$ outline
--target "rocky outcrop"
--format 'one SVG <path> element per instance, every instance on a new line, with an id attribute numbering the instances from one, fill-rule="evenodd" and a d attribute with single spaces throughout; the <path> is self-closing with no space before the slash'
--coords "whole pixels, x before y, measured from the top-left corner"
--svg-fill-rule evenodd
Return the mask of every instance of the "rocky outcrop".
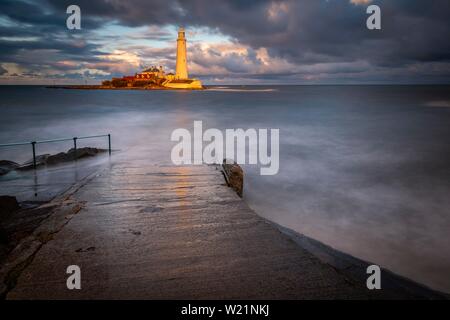
<path id="1" fill-rule="evenodd" d="M 224 159 L 223 162 L 222 166 L 224 175 L 226 180 L 229 187 L 233 188 L 239 196 L 240 197 L 244 196 L 243 195 L 243 180 L 244 176 L 242 168 L 239 165 L 232 161 Z"/>
<path id="2" fill-rule="evenodd" d="M 17 197 L 5 195 L 1 195 L 0 198 L 0 222 L 5 219 L 5 217 L 9 216 L 9 214 L 19 209 L 20 208 L 16 198 Z"/>
<path id="3" fill-rule="evenodd" d="M 98 155 L 98 154 L 106 152 L 108 150 L 95 148 L 87 147 L 86 147 L 76 149 L 72 148 L 67 152 L 63 152 L 53 155 L 48 154 L 40 155 L 36 157 L 36 166 L 39 167 L 39 166 L 54 165 L 66 162 L 68 162 L 84 158 L 91 157 Z M 24 170 L 33 169 L 33 159 L 29 160 L 15 169 L 19 170 Z"/>
<path id="4" fill-rule="evenodd" d="M 3 257 L 8 250 L 8 246 L 9 238 L 8 234 L 4 226 L 5 222 L 10 218 L 12 213 L 18 211 L 20 207 L 17 201 L 16 197 L 4 195 L 1 195 L 0 198 L 0 261 L 2 261 Z"/>
<path id="5" fill-rule="evenodd" d="M 6 160 L 0 160 L 0 176 L 3 175 L 4 175 L 20 166 L 20 165 L 14 162 Z"/>
<path id="6" fill-rule="evenodd" d="M 51 156 L 50 154 L 42 154 L 44 155 L 40 155 L 36 156 L 36 167 L 41 166 L 46 164 L 47 158 Z M 15 169 L 18 170 L 24 170 L 33 169 L 33 159 L 32 159 L 25 162 Z"/>

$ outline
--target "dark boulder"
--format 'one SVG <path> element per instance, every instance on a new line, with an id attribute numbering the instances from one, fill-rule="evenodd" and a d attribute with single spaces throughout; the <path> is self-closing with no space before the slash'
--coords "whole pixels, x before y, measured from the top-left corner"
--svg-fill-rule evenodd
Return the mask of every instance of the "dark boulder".
<path id="1" fill-rule="evenodd" d="M 37 167 L 41 166 L 46 165 L 47 161 L 47 158 L 51 155 L 49 154 L 42 154 L 44 155 L 40 155 L 36 156 L 36 165 Z M 23 163 L 23 164 L 16 168 L 16 170 L 26 170 L 33 169 L 34 167 L 33 163 L 33 159 L 31 159 L 27 161 Z"/>
<path id="2" fill-rule="evenodd" d="M 103 153 L 107 151 L 108 150 L 95 148 L 88 147 L 84 147 L 84 148 L 75 149 L 70 149 L 67 153 L 68 157 L 72 159 L 76 158 L 77 159 L 81 159 L 87 157 L 92 157 L 98 155 L 99 153 Z"/>
<path id="3" fill-rule="evenodd" d="M 93 157 L 100 153 L 107 151 L 105 149 L 101 149 L 88 147 L 82 147 L 84 148 L 73 149 L 75 148 L 70 149 L 67 153 L 62 152 L 55 155 L 50 155 L 46 160 L 46 164 L 48 165 L 52 165 L 60 163 L 67 162 L 88 157 Z"/>
<path id="4" fill-rule="evenodd" d="M 12 170 L 17 169 L 15 168 L 19 167 L 19 164 L 16 163 L 11 161 L 5 160 L 0 160 L 0 175 L 4 175 L 11 171 Z"/>
<path id="5" fill-rule="evenodd" d="M 228 186 L 229 186 L 235 190 L 237 194 L 241 197 L 243 196 L 243 182 L 244 176 L 242 168 L 237 164 L 236 163 L 229 160 L 224 160 L 222 166 L 225 178 L 227 182 Z"/>
<path id="6" fill-rule="evenodd" d="M 5 246 L 8 242 L 9 238 L 7 233 L 0 225 L 0 257 L 6 254 L 7 250 L 6 246 Z"/>
<path id="7" fill-rule="evenodd" d="M 16 197 L 13 196 L 3 195 L 1 196 L 0 197 L 0 221 L 2 221 L 11 213 L 20 209 L 20 207 L 17 201 Z"/>
<path id="8" fill-rule="evenodd" d="M 98 154 L 106 152 L 108 150 L 88 147 L 82 147 L 84 148 L 79 148 L 75 150 L 74 147 L 67 152 L 63 152 L 53 155 L 48 154 L 40 155 L 36 157 L 36 166 L 54 165 L 67 162 L 73 161 L 79 159 L 96 156 Z M 23 164 L 16 169 L 20 170 L 27 170 L 33 168 L 33 158 Z"/>
<path id="9" fill-rule="evenodd" d="M 54 155 L 50 155 L 46 158 L 45 163 L 47 165 L 52 165 L 70 161 L 75 160 L 75 158 L 70 158 L 70 155 L 69 157 L 68 153 L 62 152 Z"/>

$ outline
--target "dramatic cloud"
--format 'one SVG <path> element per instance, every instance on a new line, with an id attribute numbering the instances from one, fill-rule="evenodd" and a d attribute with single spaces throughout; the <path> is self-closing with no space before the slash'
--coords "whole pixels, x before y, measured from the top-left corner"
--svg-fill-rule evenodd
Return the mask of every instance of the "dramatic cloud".
<path id="1" fill-rule="evenodd" d="M 450 2 L 446 0 L 424 1 L 398 0 L 394 1 L 344 0 L 289 0 L 281 1 L 194 0 L 190 1 L 162 0 L 121 1 L 117 0 L 77 1 L 82 13 L 82 30 L 68 30 L 65 25 L 66 9 L 73 1 L 58 0 L 36 1 L 3 0 L 0 15 L 0 83 L 24 82 L 27 78 L 33 83 L 64 79 L 72 82 L 83 79 L 93 82 L 113 76 L 132 74 L 147 65 L 163 65 L 168 69 L 174 69 L 176 27 L 180 25 L 186 26 L 188 31 L 189 67 L 192 74 L 208 82 L 259 83 L 450 83 L 450 21 L 447 15 L 450 10 Z M 382 30 L 371 31 L 366 28 L 366 7 L 372 3 L 380 6 L 382 11 Z M 20 65 L 20 71 L 10 73 L 6 64 Z"/>

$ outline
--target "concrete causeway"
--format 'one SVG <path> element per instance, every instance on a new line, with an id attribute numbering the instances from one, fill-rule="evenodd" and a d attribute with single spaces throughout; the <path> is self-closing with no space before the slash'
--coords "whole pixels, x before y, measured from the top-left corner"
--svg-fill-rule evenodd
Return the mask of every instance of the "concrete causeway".
<path id="1" fill-rule="evenodd" d="M 259 216 L 226 185 L 219 166 L 159 166 L 125 162 L 114 164 L 75 187 L 57 200 L 62 204 L 52 215 L 15 254 L 3 272 L 8 284 L 6 299 L 333 299 L 370 298 L 364 283 L 354 282 L 298 245 L 269 222 Z M 81 290 L 69 290 L 66 286 L 68 265 L 78 265 L 81 269 Z"/>

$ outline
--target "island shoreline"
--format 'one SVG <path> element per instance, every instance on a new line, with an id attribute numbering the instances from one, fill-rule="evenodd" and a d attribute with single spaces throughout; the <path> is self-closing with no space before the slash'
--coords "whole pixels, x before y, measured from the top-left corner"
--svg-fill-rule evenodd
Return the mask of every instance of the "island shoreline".
<path id="1" fill-rule="evenodd" d="M 50 89 L 59 89 L 82 90 L 140 90 L 161 91 L 165 90 L 172 91 L 174 90 L 179 91 L 199 91 L 208 89 L 204 85 L 203 88 L 171 88 L 159 86 L 145 87 L 114 87 L 98 85 L 56 85 L 52 86 L 45 86 L 45 88 Z"/>

